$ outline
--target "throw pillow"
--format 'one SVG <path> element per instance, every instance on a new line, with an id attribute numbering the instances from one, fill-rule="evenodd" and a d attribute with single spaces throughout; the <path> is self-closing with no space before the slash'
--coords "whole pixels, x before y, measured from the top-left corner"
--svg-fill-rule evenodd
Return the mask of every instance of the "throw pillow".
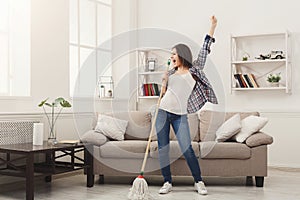
<path id="1" fill-rule="evenodd" d="M 109 138 L 117 140 L 124 140 L 124 135 L 126 130 L 127 124 L 128 126 L 128 121 L 119 119 L 104 115 L 100 114 L 98 116 L 97 126 L 96 124 L 95 131 L 96 131 L 101 133 Z"/>
<path id="2" fill-rule="evenodd" d="M 252 135 L 246 139 L 246 145 L 250 147 L 256 147 L 256 146 L 272 144 L 273 142 L 273 137 L 270 136 L 264 133 L 260 132 L 256 133 Z"/>
<path id="3" fill-rule="evenodd" d="M 236 114 L 230 118 L 223 123 L 218 129 L 216 132 L 216 141 L 219 142 L 223 142 L 229 139 L 239 132 L 241 129 L 241 123 L 240 114 Z"/>
<path id="4" fill-rule="evenodd" d="M 85 132 L 81 137 L 81 141 L 84 143 L 90 143 L 95 145 L 100 146 L 106 143 L 108 140 L 106 136 L 100 133 L 93 130 L 92 130 Z"/>
<path id="5" fill-rule="evenodd" d="M 243 143 L 248 137 L 257 132 L 265 126 L 268 121 L 268 119 L 264 117 L 260 117 L 251 115 L 247 117 L 241 121 L 242 126 L 241 131 L 232 138 L 238 142 Z"/>

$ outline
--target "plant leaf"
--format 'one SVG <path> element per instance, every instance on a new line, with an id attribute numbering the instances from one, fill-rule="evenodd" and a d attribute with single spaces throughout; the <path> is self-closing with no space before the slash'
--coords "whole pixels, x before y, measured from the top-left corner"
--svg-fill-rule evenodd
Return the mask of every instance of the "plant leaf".
<path id="1" fill-rule="evenodd" d="M 56 107 L 62 102 L 64 101 L 64 98 L 60 97 L 58 99 L 57 97 L 53 103 L 54 105 L 52 106 Z"/>
<path id="2" fill-rule="evenodd" d="M 63 107 L 72 107 L 72 105 L 66 100 L 62 97 L 58 97 L 60 98 L 56 98 L 52 103 L 47 102 L 49 98 L 48 98 L 41 102 L 38 106 L 40 107 L 45 105 L 50 107 L 53 108 L 59 106 L 57 105 L 61 105 Z"/>
<path id="3" fill-rule="evenodd" d="M 60 105 L 63 107 L 72 107 L 72 106 L 68 101 L 64 100 L 61 102 L 60 101 Z"/>
<path id="4" fill-rule="evenodd" d="M 42 101 L 41 102 L 38 106 L 40 107 L 44 105 L 47 101 L 49 98 L 46 99 Z"/>

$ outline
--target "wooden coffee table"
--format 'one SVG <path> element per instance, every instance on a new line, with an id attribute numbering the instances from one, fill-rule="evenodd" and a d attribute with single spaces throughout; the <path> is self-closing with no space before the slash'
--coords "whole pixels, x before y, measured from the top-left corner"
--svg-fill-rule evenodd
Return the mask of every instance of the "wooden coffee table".
<path id="1" fill-rule="evenodd" d="M 82 169 L 84 169 L 84 171 L 87 176 L 87 187 L 93 187 L 94 183 L 93 164 L 93 144 L 84 144 L 80 143 L 72 144 L 64 144 L 48 145 L 46 141 L 42 146 L 35 146 L 31 143 L 12 144 L 6 145 L 0 145 L 0 155 L 4 155 L 4 159 L 0 157 L 0 174 L 4 175 L 22 177 L 26 177 L 26 200 L 30 200 L 34 199 L 34 176 L 40 174 L 45 175 L 45 182 L 51 182 L 52 178 L 52 175 L 64 173 Z M 34 162 L 34 155 L 38 153 L 45 155 L 45 161 L 39 162 Z M 80 158 L 77 154 L 84 151 L 84 158 Z M 25 165 L 16 164 L 21 160 L 25 160 Z M 12 158 L 12 154 L 20 155 L 15 158 Z M 58 158 L 63 158 L 63 161 L 59 161 Z"/>

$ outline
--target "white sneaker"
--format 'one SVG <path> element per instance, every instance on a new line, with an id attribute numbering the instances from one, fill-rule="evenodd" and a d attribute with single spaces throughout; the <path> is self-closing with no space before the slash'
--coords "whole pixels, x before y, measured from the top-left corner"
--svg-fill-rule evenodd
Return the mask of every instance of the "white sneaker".
<path id="1" fill-rule="evenodd" d="M 199 181 L 199 182 L 194 184 L 195 188 L 199 194 L 203 195 L 207 195 L 207 193 L 208 193 L 204 183 L 203 181 Z"/>
<path id="2" fill-rule="evenodd" d="M 166 194 L 170 192 L 171 190 L 172 192 L 172 184 L 168 183 L 170 182 L 165 182 L 164 184 L 159 191 L 159 194 Z"/>

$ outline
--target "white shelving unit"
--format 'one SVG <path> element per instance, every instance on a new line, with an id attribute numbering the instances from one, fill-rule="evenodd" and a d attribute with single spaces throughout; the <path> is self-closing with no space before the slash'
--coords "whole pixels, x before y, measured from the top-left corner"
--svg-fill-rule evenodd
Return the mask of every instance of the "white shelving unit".
<path id="1" fill-rule="evenodd" d="M 114 95 L 113 91 L 114 89 L 114 82 L 112 76 L 99 76 L 97 85 L 98 89 L 98 95 L 99 99 L 104 100 L 108 100 L 113 99 Z"/>
<path id="2" fill-rule="evenodd" d="M 265 34 L 247 35 L 243 35 L 237 36 L 231 35 L 231 91 L 251 91 L 282 90 L 287 93 L 291 93 L 291 72 L 292 68 L 291 61 L 291 56 L 290 33 L 288 31 L 281 33 Z M 253 74 L 258 85 L 258 87 L 248 87 L 244 88 L 239 85 L 234 75 L 237 74 Z M 283 51 L 286 57 L 282 59 L 270 59 L 260 60 L 256 58 L 261 54 L 265 55 L 269 54 L 273 50 L 279 51 Z M 281 77 L 281 81 L 279 83 L 279 87 L 272 87 L 268 84 L 267 80 L 267 76 L 272 73 L 273 74 L 280 73 Z M 250 56 L 247 61 L 243 61 L 242 57 L 246 55 Z"/>
<path id="3" fill-rule="evenodd" d="M 137 61 L 138 65 L 137 80 L 137 87 L 138 85 L 137 94 L 137 103 L 139 103 L 141 99 L 157 99 L 159 96 L 157 92 L 156 95 L 146 95 L 144 90 L 143 88 L 144 84 L 157 84 L 160 93 L 162 77 L 165 72 L 167 69 L 167 64 L 168 60 L 170 57 L 170 51 L 162 49 L 159 49 L 149 48 L 147 49 L 141 49 L 137 51 Z M 149 65 L 148 61 L 151 60 L 155 60 L 155 63 L 154 70 L 149 71 Z"/>

